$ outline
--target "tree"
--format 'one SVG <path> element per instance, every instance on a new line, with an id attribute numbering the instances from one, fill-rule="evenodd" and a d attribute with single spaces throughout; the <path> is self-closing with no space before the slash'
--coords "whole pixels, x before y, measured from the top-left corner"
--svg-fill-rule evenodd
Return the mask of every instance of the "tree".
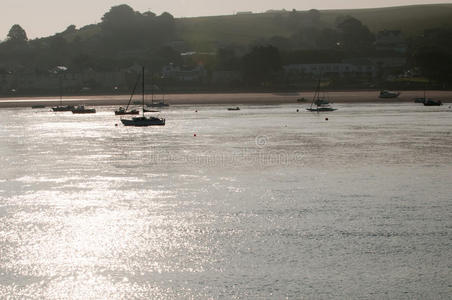
<path id="1" fill-rule="evenodd" d="M 63 33 L 66 34 L 75 33 L 76 31 L 76 26 L 74 25 L 69 25 Z"/>
<path id="2" fill-rule="evenodd" d="M 261 84 L 270 81 L 274 78 L 275 73 L 281 69 L 282 67 L 280 54 L 278 49 L 272 46 L 259 46 L 254 48 L 242 58 L 242 71 L 244 79 L 250 83 L 255 84 Z"/>
<path id="3" fill-rule="evenodd" d="M 425 31 L 423 36 L 419 37 L 415 44 L 417 44 L 414 51 L 413 60 L 414 64 L 421 69 L 423 75 L 444 85 L 452 83 L 452 74 L 450 71 L 452 67 L 452 29 L 437 28 Z"/>
<path id="4" fill-rule="evenodd" d="M 123 27 L 127 28 L 132 27 L 135 25 L 138 13 L 133 10 L 130 6 L 124 4 L 112 7 L 109 12 L 105 13 L 103 17 L 102 16 L 102 21 L 101 25 L 104 30 L 120 31 Z"/>
<path id="5" fill-rule="evenodd" d="M 218 70 L 225 71 L 237 70 L 239 67 L 240 63 L 239 59 L 236 55 L 235 50 L 233 47 L 229 46 L 230 47 L 219 48 L 217 51 L 216 59 L 217 59 L 216 65 L 216 69 Z"/>
<path id="6" fill-rule="evenodd" d="M 20 25 L 16 24 L 12 26 L 7 36 L 8 40 L 8 41 L 17 42 L 26 42 L 29 40 L 25 31 Z"/>
<path id="7" fill-rule="evenodd" d="M 338 19 L 338 24 L 337 26 L 341 34 L 342 45 L 343 45 L 345 49 L 353 52 L 360 51 L 366 51 L 372 48 L 375 37 L 366 26 L 361 23 L 358 19 L 348 16 L 347 17 Z"/>

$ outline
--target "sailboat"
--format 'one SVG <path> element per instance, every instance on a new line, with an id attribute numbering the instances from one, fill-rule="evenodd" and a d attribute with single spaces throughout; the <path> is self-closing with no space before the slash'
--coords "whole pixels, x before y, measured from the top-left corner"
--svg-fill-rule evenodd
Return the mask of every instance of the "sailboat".
<path id="1" fill-rule="evenodd" d="M 85 108 L 84 105 L 80 105 L 71 110 L 73 114 L 83 114 L 96 113 L 96 109 L 94 108 Z"/>
<path id="2" fill-rule="evenodd" d="M 151 103 L 146 104 L 147 107 L 167 107 L 170 105 L 167 103 L 165 103 L 164 95 L 162 92 L 162 100 L 158 101 L 155 101 L 154 99 L 154 84 L 152 87 L 152 94 Z M 157 86 L 155 86 L 158 90 L 160 88 Z"/>
<path id="3" fill-rule="evenodd" d="M 139 111 L 135 109 L 128 111 L 128 108 L 133 97 L 139 81 L 139 77 L 138 77 L 134 87 L 131 94 L 130 98 L 127 104 L 126 108 L 121 107 L 120 106 L 118 110 L 115 110 L 115 115 L 138 115 L 139 113 Z"/>
<path id="4" fill-rule="evenodd" d="M 67 105 L 63 106 L 62 99 L 62 79 L 60 75 L 59 85 L 60 93 L 60 103 L 58 106 L 54 107 L 52 107 L 52 111 L 57 112 L 61 112 L 72 111 L 76 108 L 72 105 Z"/>
<path id="5" fill-rule="evenodd" d="M 419 98 L 415 98 L 414 101 L 416 103 L 423 103 L 425 107 L 426 106 L 441 106 L 442 104 L 443 103 L 439 100 L 435 100 L 430 98 L 426 98 L 426 91 L 424 88 L 424 96 Z"/>
<path id="6" fill-rule="evenodd" d="M 318 82 L 311 105 L 307 110 L 313 112 L 322 112 L 333 111 L 337 110 L 337 109 L 330 106 L 329 102 L 324 98 L 326 97 L 320 97 L 320 84 L 321 80 L 319 78 Z"/>
<path id="7" fill-rule="evenodd" d="M 145 94 L 144 81 L 145 83 L 144 74 L 144 67 L 142 67 L 142 105 L 143 111 L 142 116 L 138 117 L 134 117 L 131 119 L 121 119 L 121 123 L 122 122 L 124 126 L 134 126 L 138 127 L 157 126 L 164 126 L 165 124 L 165 119 L 151 116 L 149 117 L 145 117 L 144 112 L 144 102 Z"/>

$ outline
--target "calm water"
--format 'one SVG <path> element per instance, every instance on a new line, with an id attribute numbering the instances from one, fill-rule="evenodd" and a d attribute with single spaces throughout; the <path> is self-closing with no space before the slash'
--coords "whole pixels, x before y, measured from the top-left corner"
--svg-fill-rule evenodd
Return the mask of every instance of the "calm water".
<path id="1" fill-rule="evenodd" d="M 295 112 L 296 105 L 270 106 L 243 106 L 240 112 L 228 112 L 224 106 L 181 106 L 165 111 L 167 126 L 160 128 L 125 128 L 112 113 L 113 107 L 100 107 L 96 115 L 76 115 L 20 108 L 0 110 L 0 298 L 94 299 L 243 298 L 449 298 L 452 292 L 452 112 L 448 107 L 428 108 L 412 104 L 338 105 L 340 110 L 327 114 Z"/>

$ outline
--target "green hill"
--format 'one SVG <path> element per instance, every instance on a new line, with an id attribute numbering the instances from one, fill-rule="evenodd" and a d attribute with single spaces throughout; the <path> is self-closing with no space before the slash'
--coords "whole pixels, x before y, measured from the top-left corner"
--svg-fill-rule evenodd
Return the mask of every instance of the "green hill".
<path id="1" fill-rule="evenodd" d="M 277 11 L 273 12 L 251 14 L 184 18 L 175 19 L 175 35 L 177 40 L 183 41 L 189 46 L 190 50 L 203 51 L 214 51 L 219 46 L 232 44 L 246 46 L 259 39 L 265 39 L 275 36 L 290 37 L 305 26 L 312 26 L 309 21 L 310 11 Z M 315 26 L 328 27 L 334 27 L 338 17 L 345 16 L 351 16 L 358 19 L 374 33 L 384 29 L 399 30 L 406 36 L 422 34 L 424 30 L 437 27 L 448 28 L 452 27 L 452 4 L 434 4 L 432 5 L 419 5 L 369 9 L 335 10 L 321 10 L 319 19 Z M 85 39 L 100 31 L 99 25 L 88 25 L 72 33 L 65 35 L 68 40 L 72 40 L 76 36 Z"/>
<path id="2" fill-rule="evenodd" d="M 308 18 L 309 12 L 296 12 L 295 21 L 289 18 L 295 13 L 288 11 L 242 15 L 187 18 L 176 19 L 176 33 L 178 38 L 185 41 L 195 50 L 210 51 L 223 44 L 232 44 L 245 45 L 262 38 L 269 38 L 276 35 L 289 37 L 303 26 L 309 26 L 309 22 L 303 22 Z M 438 27 L 452 27 L 452 4 L 437 4 L 435 5 L 420 5 L 370 9 L 338 10 L 326 10 L 320 11 L 320 25 L 327 27 L 332 27 L 338 17 L 347 15 L 357 18 L 373 32 L 385 29 L 401 30 L 407 36 L 420 34 L 426 29 Z"/>

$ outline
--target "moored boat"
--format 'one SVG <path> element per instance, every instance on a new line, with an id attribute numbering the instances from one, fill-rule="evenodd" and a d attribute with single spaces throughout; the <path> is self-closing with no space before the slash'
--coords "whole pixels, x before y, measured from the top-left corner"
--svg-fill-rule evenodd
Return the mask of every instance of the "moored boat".
<path id="1" fill-rule="evenodd" d="M 423 101 L 424 106 L 439 106 L 443 105 L 441 101 L 439 100 L 428 99 L 430 98 L 426 99 L 425 99 L 424 103 Z"/>
<path id="2" fill-rule="evenodd" d="M 115 110 L 115 115 L 138 115 L 139 113 L 139 111 L 135 109 L 130 110 L 130 111 L 128 110 L 130 103 L 131 102 L 137 87 L 139 81 L 139 77 L 138 77 L 128 102 L 126 107 L 125 108 L 121 107 L 120 106 L 118 110 Z"/>
<path id="3" fill-rule="evenodd" d="M 238 111 L 241 109 L 238 107 L 230 107 L 232 108 L 227 108 L 228 111 Z"/>
<path id="4" fill-rule="evenodd" d="M 52 110 L 55 112 L 61 112 L 72 111 L 76 108 L 72 105 L 59 106 L 61 105 L 54 107 L 52 107 Z"/>
<path id="5" fill-rule="evenodd" d="M 72 111 L 75 109 L 74 105 L 63 105 L 62 98 L 63 100 L 63 91 L 62 82 L 62 78 L 60 75 L 59 83 L 60 103 L 56 107 L 52 107 L 52 111 L 57 112 L 63 112 Z M 64 71 L 63 72 L 67 70 L 67 68 L 63 66 L 60 66 L 55 69 L 57 69 L 56 73 Z"/>
<path id="6" fill-rule="evenodd" d="M 83 114 L 92 113 L 96 113 L 96 109 L 92 108 L 85 108 L 84 105 L 80 105 L 76 107 L 72 110 L 73 115 L 74 114 Z"/>
<path id="7" fill-rule="evenodd" d="M 309 108 L 305 109 L 311 112 L 323 112 L 334 111 L 338 109 L 331 107 L 328 100 L 324 97 L 320 97 L 320 80 L 319 78 L 318 82 L 314 95 L 313 100 Z"/>
<path id="8" fill-rule="evenodd" d="M 424 93 L 423 97 L 415 98 L 414 101 L 416 103 L 423 103 L 425 107 L 426 106 L 441 106 L 442 104 L 443 103 L 439 100 L 436 100 L 429 98 L 426 97 L 426 91 L 424 88 Z"/>
<path id="9" fill-rule="evenodd" d="M 127 110 L 127 108 L 120 107 L 119 109 L 115 111 L 115 115 L 138 115 L 139 113 L 139 111 L 135 109 L 131 110 Z"/>
<path id="10" fill-rule="evenodd" d="M 397 98 L 400 94 L 400 92 L 395 92 L 387 90 L 384 90 L 380 91 L 379 99 L 380 98 Z"/>
<path id="11" fill-rule="evenodd" d="M 124 126 L 134 126 L 138 127 L 155 126 L 164 126 L 165 124 L 165 120 L 164 118 L 152 117 L 146 117 L 142 116 L 140 117 L 135 117 L 130 120 L 131 119 L 121 119 L 121 123 L 122 122 Z"/>
<path id="12" fill-rule="evenodd" d="M 152 116 L 148 117 L 145 117 L 144 112 L 145 114 L 144 101 L 145 90 L 144 85 L 144 67 L 142 67 L 142 107 L 143 111 L 142 116 L 138 117 L 134 117 L 131 119 L 121 119 L 122 124 L 125 126 L 145 127 L 150 126 L 164 126 L 166 122 L 165 118 L 160 118 Z"/>

